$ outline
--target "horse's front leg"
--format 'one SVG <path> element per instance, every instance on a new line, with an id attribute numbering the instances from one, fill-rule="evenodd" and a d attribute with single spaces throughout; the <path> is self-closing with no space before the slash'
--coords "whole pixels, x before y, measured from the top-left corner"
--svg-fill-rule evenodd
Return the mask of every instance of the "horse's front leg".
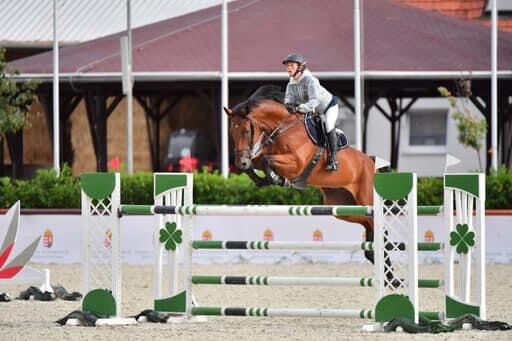
<path id="1" fill-rule="evenodd" d="M 289 180 L 285 177 L 279 174 L 274 170 L 274 166 L 275 158 L 271 156 L 265 156 L 261 158 L 260 163 L 264 171 L 267 182 L 272 185 L 286 186 L 290 186 Z"/>
<path id="2" fill-rule="evenodd" d="M 258 175 L 255 168 L 250 168 L 252 169 L 246 170 L 244 171 L 256 185 L 258 187 L 265 186 L 273 184 L 269 182 L 268 177 L 265 173 L 265 176 L 263 177 Z"/>

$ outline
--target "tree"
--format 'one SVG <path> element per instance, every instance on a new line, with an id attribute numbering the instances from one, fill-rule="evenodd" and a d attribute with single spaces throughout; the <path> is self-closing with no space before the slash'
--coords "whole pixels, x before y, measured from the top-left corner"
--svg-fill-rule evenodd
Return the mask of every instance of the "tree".
<path id="1" fill-rule="evenodd" d="M 480 117 L 470 109 L 467 104 L 468 98 L 471 94 L 471 84 L 469 80 L 461 80 L 457 82 L 457 97 L 452 95 L 452 94 L 446 87 L 439 87 L 438 90 L 441 95 L 447 98 L 452 109 L 452 118 L 457 122 L 458 134 L 458 141 L 466 147 L 476 150 L 480 171 L 483 171 L 480 153 L 484 138 L 487 132 L 487 124 L 485 118 Z"/>
<path id="2" fill-rule="evenodd" d="M 9 70 L 5 58 L 5 49 L 0 49 L 0 138 L 5 139 L 8 134 L 15 133 L 21 130 L 27 125 L 30 112 L 30 106 L 37 98 L 35 91 L 40 83 L 33 81 L 23 82 L 18 82 L 12 77 L 19 74 L 19 70 Z"/>

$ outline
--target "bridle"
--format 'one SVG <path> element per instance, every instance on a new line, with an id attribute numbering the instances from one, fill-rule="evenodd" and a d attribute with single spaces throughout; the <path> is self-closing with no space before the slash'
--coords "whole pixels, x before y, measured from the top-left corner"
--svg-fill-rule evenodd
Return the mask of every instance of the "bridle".
<path id="1" fill-rule="evenodd" d="M 248 145 L 250 146 L 240 149 L 234 149 L 235 156 L 239 156 L 248 153 L 252 161 L 262 153 L 264 149 L 270 146 L 275 142 L 277 138 L 285 133 L 285 132 L 301 123 L 304 120 L 300 118 L 296 120 L 291 124 L 285 125 L 286 121 L 290 118 L 287 117 L 281 120 L 273 130 L 268 134 L 266 133 L 264 129 L 259 128 L 262 132 L 257 141 L 253 141 L 255 129 L 255 126 L 260 127 L 249 117 L 245 117 L 242 119 L 248 120 L 250 124 L 250 135 L 249 139 L 252 143 Z"/>
<path id="2" fill-rule="evenodd" d="M 242 156 L 248 153 L 251 160 L 255 158 L 260 154 L 262 150 L 261 145 L 261 141 L 263 138 L 265 133 L 263 130 L 263 132 L 258 140 L 259 141 L 254 142 L 253 139 L 256 124 L 248 117 L 244 117 L 241 119 L 246 120 L 248 120 L 250 125 L 250 133 L 249 140 L 251 141 L 247 148 L 236 149 L 235 147 L 234 152 L 235 156 Z"/>

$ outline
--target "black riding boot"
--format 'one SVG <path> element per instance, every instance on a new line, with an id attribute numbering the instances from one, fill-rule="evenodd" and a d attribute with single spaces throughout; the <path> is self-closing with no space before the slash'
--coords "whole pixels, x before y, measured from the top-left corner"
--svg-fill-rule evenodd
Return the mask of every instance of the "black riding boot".
<path id="1" fill-rule="evenodd" d="M 327 143 L 329 151 L 329 155 L 328 162 L 325 169 L 329 171 L 334 171 L 338 169 L 337 152 L 337 138 L 336 131 L 334 128 L 332 131 L 327 134 Z"/>

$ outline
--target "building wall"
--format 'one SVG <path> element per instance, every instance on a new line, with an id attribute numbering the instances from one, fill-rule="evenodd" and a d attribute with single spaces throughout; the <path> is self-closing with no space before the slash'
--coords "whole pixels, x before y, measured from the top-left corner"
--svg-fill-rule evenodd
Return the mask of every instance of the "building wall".
<path id="1" fill-rule="evenodd" d="M 450 167 L 450 171 L 458 172 L 477 170 L 479 166 L 475 150 L 463 147 L 457 140 L 458 131 L 454 120 L 448 114 L 447 121 L 447 139 L 445 148 L 418 148 L 410 148 L 408 143 L 409 133 L 409 119 L 407 114 L 402 116 L 398 171 L 413 171 L 422 176 L 439 176 L 443 174 L 447 152 L 461 160 L 460 164 Z M 212 115 L 208 104 L 195 97 L 183 97 L 169 115 L 161 121 L 160 140 L 160 158 L 163 170 L 168 135 L 175 129 L 185 128 L 210 131 L 212 141 L 216 141 L 218 133 L 217 128 L 217 115 Z M 52 166 L 52 154 L 51 143 L 42 106 L 35 104 L 30 120 L 30 125 L 24 130 L 24 163 L 30 165 Z M 77 176 L 84 172 L 96 171 L 96 160 L 83 100 L 71 116 L 71 132 L 74 155 L 73 174 Z M 122 100 L 107 121 L 107 161 L 118 157 L 123 165 L 126 166 L 126 102 Z M 371 109 L 368 125 L 367 154 L 390 160 L 390 123 L 377 109 Z M 136 100 L 134 103 L 134 136 L 134 171 L 151 171 L 150 149 L 144 112 Z M 448 100 L 440 98 L 419 99 L 410 110 L 421 109 L 443 110 L 449 111 Z M 350 141 L 355 142 L 354 131 L 354 115 L 345 108 L 342 108 L 338 125 L 348 134 Z M 481 160 L 485 166 L 486 148 L 484 146 L 480 152 Z M 479 112 L 469 101 L 466 106 L 473 112 Z M 386 100 L 380 100 L 379 104 L 387 110 Z M 5 151 L 5 162 L 10 163 L 7 151 Z"/>
<path id="2" fill-rule="evenodd" d="M 447 125 L 447 137 L 445 150 L 428 150 L 428 148 L 422 151 L 414 150 L 409 149 L 408 139 L 409 135 L 408 118 L 407 114 L 402 116 L 398 170 L 401 171 L 414 171 L 420 176 L 439 176 L 444 173 L 444 169 L 447 152 L 462 161 L 457 165 L 450 167 L 449 171 L 456 172 L 470 171 L 479 169 L 478 160 L 476 153 L 473 149 L 466 148 L 457 141 L 458 132 L 455 121 L 448 114 Z M 374 109 L 370 112 L 368 127 L 368 141 L 367 150 L 368 154 L 377 156 L 386 160 L 390 160 L 390 123 L 378 110 Z M 412 106 L 411 111 L 418 108 L 425 109 L 445 109 L 449 112 L 449 105 L 447 100 L 442 98 L 429 98 L 427 99 L 420 99 Z M 481 160 L 485 168 L 485 153 L 486 149 L 484 140 L 484 146 L 480 152 Z M 473 112 L 477 113 L 481 116 L 476 108 L 469 102 L 468 107 Z M 385 100 L 380 100 L 379 104 L 383 107 L 387 109 L 387 104 Z"/>

